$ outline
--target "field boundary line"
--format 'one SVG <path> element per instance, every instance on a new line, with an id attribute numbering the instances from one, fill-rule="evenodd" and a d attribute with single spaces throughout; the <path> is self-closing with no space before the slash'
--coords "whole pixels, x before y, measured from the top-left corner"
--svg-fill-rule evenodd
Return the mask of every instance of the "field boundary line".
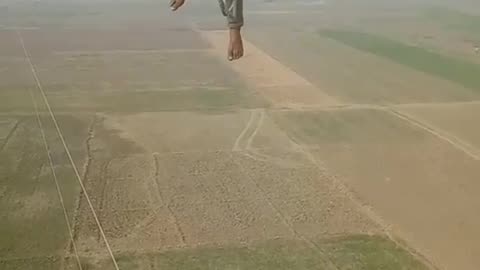
<path id="1" fill-rule="evenodd" d="M 423 107 L 453 107 L 457 106 L 480 105 L 480 100 L 476 100 L 472 101 L 460 101 L 448 102 L 416 103 L 381 104 L 361 103 L 342 103 L 334 105 L 313 105 L 301 106 L 297 108 L 273 108 L 267 110 L 277 112 L 291 112 L 289 111 L 298 112 L 321 111 L 361 110 L 363 109 L 380 110 L 384 110 L 394 108 L 400 108 Z"/>
<path id="2" fill-rule="evenodd" d="M 207 49 L 155 49 L 151 50 L 147 49 L 129 50 L 89 50 L 57 50 L 53 51 L 52 55 L 66 55 L 70 56 L 79 55 L 101 55 L 124 54 L 163 54 L 186 53 L 196 53 L 207 52 L 211 49 L 205 48 Z"/>
<path id="3" fill-rule="evenodd" d="M 270 157 L 266 155 L 260 153 L 252 147 L 253 142 L 259 131 L 262 127 L 266 116 L 266 112 L 265 109 L 255 109 L 251 110 L 250 117 L 249 121 L 236 140 L 234 146 L 230 152 L 232 153 L 236 152 L 240 152 L 244 155 L 255 160 L 269 162 Z M 250 131 L 251 133 L 246 139 L 245 137 Z M 252 128 L 255 124 L 255 127 L 252 131 Z M 243 148 L 241 145 L 243 139 Z"/>
<path id="4" fill-rule="evenodd" d="M 92 213 L 101 235 L 107 248 L 109 254 L 113 262 L 115 269 L 119 270 L 119 268 L 109 243 L 94 208 L 87 191 L 84 185 L 79 172 L 76 166 L 72 156 L 66 142 L 62 132 L 59 126 L 55 115 L 52 110 L 37 73 L 25 44 L 23 37 L 18 30 L 16 32 L 19 39 L 25 55 L 26 59 L 28 62 L 37 87 L 40 92 L 57 132 L 62 143 L 69 160 L 71 164 L 77 179 L 81 187 L 83 193 Z"/>
<path id="5" fill-rule="evenodd" d="M 419 102 L 405 103 L 393 104 L 390 106 L 397 107 L 439 107 L 446 106 L 444 107 L 452 106 L 473 105 L 480 105 L 480 100 L 473 100 L 471 101 L 461 101 L 441 102 Z"/>
<path id="6" fill-rule="evenodd" d="M 447 133 L 439 130 L 424 122 L 412 117 L 406 113 L 401 112 L 393 108 L 390 108 L 387 110 L 397 117 L 409 123 L 409 124 L 419 128 L 433 135 L 439 139 L 446 142 L 452 146 L 456 149 L 466 154 L 470 157 L 477 161 L 480 161 L 480 154 L 478 150 L 474 147 L 457 137 Z"/>
<path id="7" fill-rule="evenodd" d="M 187 244 L 185 232 L 183 230 L 180 225 L 181 224 L 178 219 L 177 216 L 170 205 L 170 202 L 167 202 L 163 196 L 162 197 L 160 186 L 158 182 L 159 178 L 160 167 L 159 166 L 159 161 L 155 152 L 152 155 L 154 163 L 154 174 L 152 178 L 155 190 L 156 195 L 157 195 L 160 202 L 161 202 L 168 212 L 173 219 L 176 231 L 177 231 L 179 237 L 180 243 L 184 248 Z M 158 207 L 154 210 L 156 216 L 156 218 L 158 214 L 157 211 Z"/>

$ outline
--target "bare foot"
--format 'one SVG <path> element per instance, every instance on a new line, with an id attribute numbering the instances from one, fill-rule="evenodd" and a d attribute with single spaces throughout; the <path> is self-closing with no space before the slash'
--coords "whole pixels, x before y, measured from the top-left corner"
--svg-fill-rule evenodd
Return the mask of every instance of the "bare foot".
<path id="1" fill-rule="evenodd" d="M 230 29 L 230 38 L 228 52 L 228 59 L 231 61 L 236 60 L 242 57 L 244 53 L 243 43 L 240 28 L 238 28 L 232 29 L 234 28 Z"/>

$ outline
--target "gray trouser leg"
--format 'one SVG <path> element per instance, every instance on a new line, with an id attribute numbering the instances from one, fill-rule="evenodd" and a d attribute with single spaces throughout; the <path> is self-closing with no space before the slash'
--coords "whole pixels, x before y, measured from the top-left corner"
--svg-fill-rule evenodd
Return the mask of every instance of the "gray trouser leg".
<path id="1" fill-rule="evenodd" d="M 242 27 L 244 23 L 243 14 L 243 0 L 218 0 L 223 15 L 227 18 L 228 26 L 231 28 L 240 28 Z"/>

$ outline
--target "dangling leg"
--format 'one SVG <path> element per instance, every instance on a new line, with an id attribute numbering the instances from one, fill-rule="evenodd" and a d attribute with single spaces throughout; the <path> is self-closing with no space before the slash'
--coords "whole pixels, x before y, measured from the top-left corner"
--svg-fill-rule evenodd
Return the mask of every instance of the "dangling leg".
<path id="1" fill-rule="evenodd" d="M 241 33 L 241 29 L 244 23 L 243 14 L 243 0 L 219 0 L 220 7 L 224 16 L 226 16 L 228 24 L 230 37 L 228 51 L 228 57 L 229 61 L 238 59 L 242 57 L 244 53 L 243 43 Z"/>

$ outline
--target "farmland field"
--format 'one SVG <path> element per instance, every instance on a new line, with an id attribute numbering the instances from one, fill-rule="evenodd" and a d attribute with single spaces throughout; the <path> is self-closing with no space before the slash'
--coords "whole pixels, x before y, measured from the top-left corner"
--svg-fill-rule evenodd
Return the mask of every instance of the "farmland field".
<path id="1" fill-rule="evenodd" d="M 194 1 L 177 14 L 170 13 L 166 4 L 155 1 L 9 1 L 0 1 L 0 269 L 10 270 L 251 269 L 399 270 L 472 269 L 480 268 L 480 201 L 477 195 L 480 163 L 480 129 L 476 123 L 480 110 L 480 63 L 475 53 L 457 45 L 475 39 L 476 5 L 469 3 L 366 1 L 275 1 L 253 2 L 246 6 L 245 57 L 234 63 L 225 60 L 228 36 L 215 2 L 202 4 Z M 420 32 L 431 28 L 433 37 L 415 43 Z"/>

